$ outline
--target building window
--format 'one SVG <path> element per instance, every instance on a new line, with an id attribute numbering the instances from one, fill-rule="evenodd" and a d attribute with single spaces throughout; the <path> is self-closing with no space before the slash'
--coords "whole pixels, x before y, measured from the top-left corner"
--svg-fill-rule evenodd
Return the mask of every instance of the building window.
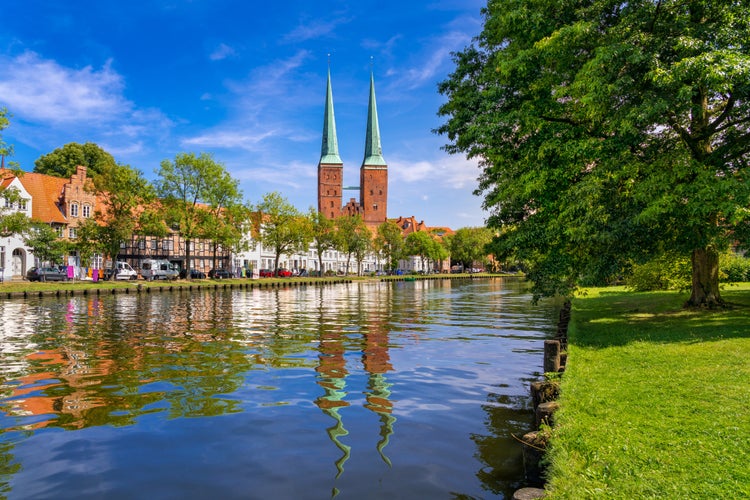
<path id="1" fill-rule="evenodd" d="M 162 243 L 162 249 L 166 251 L 170 251 L 174 250 L 173 241 L 168 239 L 164 239 Z"/>
<path id="2" fill-rule="evenodd" d="M 158 250 L 158 240 L 154 238 L 154 239 L 151 240 L 151 250 Z"/>
<path id="3" fill-rule="evenodd" d="M 24 199 L 21 199 L 19 202 L 19 207 L 21 211 L 27 211 L 28 208 L 27 205 L 28 200 Z"/>
<path id="4" fill-rule="evenodd" d="M 78 217 L 79 207 L 80 206 L 76 203 L 72 203 L 71 206 L 70 215 L 73 217 Z"/>
<path id="5" fill-rule="evenodd" d="M 76 228 L 72 227 L 71 226 L 68 230 L 70 239 L 75 239 L 76 237 Z"/>
<path id="6" fill-rule="evenodd" d="M 141 250 L 145 250 L 146 246 L 146 242 L 145 239 L 142 238 L 138 240 L 138 248 Z"/>
<path id="7" fill-rule="evenodd" d="M 59 237 L 63 237 L 64 232 L 64 228 L 61 226 L 56 226 L 54 229 L 58 236 Z"/>
<path id="8" fill-rule="evenodd" d="M 91 215 L 91 206 L 89 205 L 83 205 L 82 210 L 82 214 L 84 218 L 89 218 Z"/>

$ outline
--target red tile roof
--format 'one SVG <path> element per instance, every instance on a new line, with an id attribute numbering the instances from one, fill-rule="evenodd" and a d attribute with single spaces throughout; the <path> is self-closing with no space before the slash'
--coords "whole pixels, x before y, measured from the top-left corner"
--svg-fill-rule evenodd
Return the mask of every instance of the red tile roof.
<path id="1" fill-rule="evenodd" d="M 48 175 L 29 172 L 25 172 L 18 177 L 21 183 L 32 198 L 32 219 L 36 221 L 47 223 L 57 223 L 66 224 L 67 220 L 58 205 L 64 185 L 69 182 L 69 179 L 53 177 Z M 15 177 L 13 172 L 6 169 L 1 172 L 4 181 L 9 178 Z"/>

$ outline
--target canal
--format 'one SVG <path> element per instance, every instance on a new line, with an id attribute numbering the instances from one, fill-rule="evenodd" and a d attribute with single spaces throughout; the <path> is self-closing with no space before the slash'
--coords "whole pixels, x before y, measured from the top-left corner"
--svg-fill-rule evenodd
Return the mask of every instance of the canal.
<path id="1" fill-rule="evenodd" d="M 509 498 L 523 480 L 521 448 L 515 438 L 532 429 L 529 383 L 541 373 L 543 340 L 554 335 L 559 305 L 549 301 L 533 305 L 524 283 L 516 278 L 357 283 L 272 289 L 212 290 L 93 297 L 43 298 L 0 302 L 0 496 L 11 499 L 76 498 L 222 499 Z"/>

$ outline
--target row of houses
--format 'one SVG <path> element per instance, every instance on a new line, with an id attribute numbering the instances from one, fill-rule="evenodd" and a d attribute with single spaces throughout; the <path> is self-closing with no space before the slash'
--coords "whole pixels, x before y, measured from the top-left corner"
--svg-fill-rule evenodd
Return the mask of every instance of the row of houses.
<path id="1" fill-rule="evenodd" d="M 0 169 L 0 190 L 15 189 L 19 195 L 17 200 L 0 198 L 2 213 L 21 212 L 33 220 L 50 225 L 62 239 L 73 241 L 77 238 L 77 228 L 84 220 L 93 217 L 100 202 L 88 186 L 87 167 L 79 166 L 74 175 L 67 179 L 31 172 L 18 173 L 7 169 Z M 259 242 L 250 240 L 250 249 L 237 254 L 206 240 L 197 240 L 190 243 L 191 268 L 206 272 L 213 268 L 227 269 L 238 275 L 254 270 L 273 268 L 275 256 L 272 249 L 265 248 Z M 119 258 L 138 270 L 145 259 L 165 259 L 181 269 L 185 269 L 186 243 L 177 231 L 164 238 L 138 235 L 122 245 Z M 30 268 L 40 264 L 18 234 L 0 238 L 0 280 L 22 279 Z M 313 272 L 343 273 L 347 271 L 347 255 L 337 251 L 325 251 L 321 270 L 316 251 L 312 248 L 306 252 L 283 255 L 278 266 L 294 271 L 303 269 Z M 102 269 L 107 265 L 99 255 L 90 262 L 83 262 L 75 250 L 71 250 L 63 264 L 74 268 L 77 276 L 85 277 L 89 268 Z M 411 232 L 433 230 L 413 217 L 393 219 L 399 226 L 405 236 Z M 383 270 L 385 265 L 377 255 L 371 254 L 363 260 L 361 270 L 366 273 Z M 414 258 L 402 261 L 399 266 L 405 271 L 424 271 L 421 259 Z M 438 232 L 445 234 L 452 230 L 441 227 Z M 356 271 L 356 263 L 351 262 L 350 272 Z M 446 268 L 448 263 L 440 263 L 440 269 Z"/>

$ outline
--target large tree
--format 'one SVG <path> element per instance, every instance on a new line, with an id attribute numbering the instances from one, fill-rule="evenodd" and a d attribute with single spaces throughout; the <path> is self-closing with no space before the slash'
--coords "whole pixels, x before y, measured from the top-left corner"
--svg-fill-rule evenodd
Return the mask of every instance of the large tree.
<path id="1" fill-rule="evenodd" d="M 354 256 L 357 263 L 357 275 L 361 275 L 361 263 L 365 255 L 372 247 L 372 234 L 366 225 L 360 213 L 351 216 L 345 215 L 338 217 L 335 222 L 338 235 L 337 244 L 338 250 L 347 255 L 346 273 L 349 273 L 351 257 Z"/>
<path id="2" fill-rule="evenodd" d="M 64 145 L 45 155 L 40 156 L 35 162 L 34 172 L 59 177 L 67 178 L 75 174 L 77 166 L 85 166 L 89 175 L 93 178 L 105 168 L 116 164 L 113 156 L 94 143 L 81 144 L 73 142 Z"/>
<path id="3" fill-rule="evenodd" d="M 718 256 L 733 237 L 747 243 L 750 188 L 747 178 L 750 153 L 750 14 L 743 1 L 663 0 L 640 2 L 617 2 L 606 0 L 490 0 L 484 11 L 484 28 L 473 44 L 454 56 L 457 69 L 439 88 L 449 98 L 439 112 L 449 120 L 437 130 L 450 138 L 446 150 L 478 159 L 483 169 L 477 194 L 484 194 L 484 206 L 490 211 L 489 226 L 506 229 L 493 250 L 500 257 L 514 252 L 529 263 L 537 294 L 569 293 L 583 274 L 601 281 L 622 271 L 628 262 L 643 261 L 670 249 L 693 257 L 692 293 L 688 306 L 722 304 L 718 286 Z"/>
<path id="4" fill-rule="evenodd" d="M 274 264 L 274 273 L 278 270 L 280 257 L 284 254 L 306 251 L 312 238 L 312 231 L 308 219 L 301 213 L 285 198 L 279 192 L 272 192 L 264 195 L 262 200 L 256 207 L 256 226 L 260 228 L 259 233 L 259 238 L 263 246 L 273 249 L 275 257 Z"/>
<path id="5" fill-rule="evenodd" d="M 486 247 L 492 240 L 493 235 L 490 229 L 482 227 L 465 227 L 459 229 L 452 235 L 448 239 L 447 243 L 449 247 L 451 259 L 462 264 L 464 269 L 471 268 L 473 262 L 485 262 L 488 254 Z"/>
<path id="6" fill-rule="evenodd" d="M 185 241 L 185 263 L 186 275 L 189 280 L 191 265 L 191 243 L 206 234 L 206 223 L 212 220 L 209 210 L 220 210 L 240 197 L 237 182 L 233 180 L 221 163 L 216 162 L 209 153 L 178 153 L 173 161 L 169 160 L 162 161 L 156 183 L 157 194 L 162 200 L 168 225 L 178 227 L 180 234 Z M 219 192 L 226 189 L 225 193 Z"/>
<path id="7" fill-rule="evenodd" d="M 90 223 L 83 233 L 90 236 L 81 240 L 97 239 L 103 253 L 112 260 L 115 269 L 122 243 L 130 241 L 134 233 L 145 224 L 145 216 L 151 208 L 155 195 L 153 187 L 143 176 L 142 172 L 127 165 L 111 164 L 107 163 L 100 166 L 101 170 L 93 179 L 93 191 L 97 193 L 97 206 L 94 220 L 86 220 Z M 111 279 L 115 279 L 116 273 L 112 273 Z"/>
<path id="8" fill-rule="evenodd" d="M 325 252 L 335 249 L 338 243 L 338 233 L 337 233 L 334 220 L 330 219 L 313 207 L 310 207 L 308 214 L 309 225 L 311 229 L 312 242 L 315 247 L 316 254 L 318 259 L 320 273 L 321 277 L 324 273 L 323 256 Z"/>
<path id="9" fill-rule="evenodd" d="M 404 238 L 402 234 L 401 229 L 394 221 L 387 221 L 377 226 L 377 233 L 373 243 L 376 250 L 384 260 L 386 265 L 386 269 L 393 271 L 398 267 L 398 261 L 402 258 L 404 242 Z"/>

